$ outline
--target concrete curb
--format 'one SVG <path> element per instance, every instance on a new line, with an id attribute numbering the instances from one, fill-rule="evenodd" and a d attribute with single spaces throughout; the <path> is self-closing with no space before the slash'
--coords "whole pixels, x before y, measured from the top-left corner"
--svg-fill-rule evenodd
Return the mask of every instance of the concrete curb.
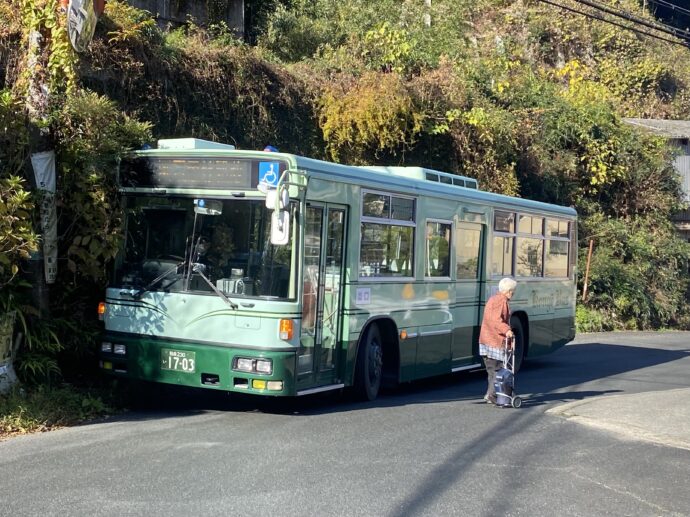
<path id="1" fill-rule="evenodd" d="M 644 441 L 690 451 L 690 387 L 671 390 L 604 396 L 562 404 L 545 412 L 549 414 L 559 416 L 575 422 L 612 433 L 624 439 Z"/>

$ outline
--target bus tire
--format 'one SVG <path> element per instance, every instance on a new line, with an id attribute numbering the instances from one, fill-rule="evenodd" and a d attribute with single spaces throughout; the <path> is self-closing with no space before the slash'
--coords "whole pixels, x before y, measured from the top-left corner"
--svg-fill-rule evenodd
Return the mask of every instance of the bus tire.
<path id="1" fill-rule="evenodd" d="M 514 334 L 514 362 L 515 372 L 519 371 L 522 365 L 524 359 L 526 347 L 525 338 L 525 334 L 523 329 L 522 320 L 516 316 L 511 316 L 510 324 Z"/>
<path id="2" fill-rule="evenodd" d="M 383 348 L 380 330 L 376 324 L 371 324 L 367 329 L 364 337 L 360 343 L 356 363 L 354 385 L 356 395 L 358 399 L 366 401 L 371 401 L 376 399 L 381 385 L 383 372 Z"/>

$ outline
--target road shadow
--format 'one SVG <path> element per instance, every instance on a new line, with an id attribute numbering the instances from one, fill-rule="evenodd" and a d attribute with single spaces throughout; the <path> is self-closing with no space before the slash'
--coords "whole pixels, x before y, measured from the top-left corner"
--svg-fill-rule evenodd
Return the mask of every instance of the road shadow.
<path id="1" fill-rule="evenodd" d="M 346 390 L 292 398 L 264 397 L 156 384 L 139 384 L 127 412 L 111 418 L 107 421 L 129 421 L 173 417 L 190 416 L 208 411 L 237 412 L 261 412 L 286 415 L 313 415 L 409 405 L 476 400 L 476 404 L 484 404 L 482 399 L 486 386 L 486 378 L 483 370 L 446 375 L 407 383 L 383 390 L 379 398 L 371 402 L 359 402 Z M 555 402 L 569 402 L 606 394 L 624 392 L 616 387 L 595 391 L 586 383 L 687 358 L 690 354 L 690 349 L 679 346 L 675 349 L 640 346 L 633 346 L 606 342 L 605 335 L 593 335 L 593 342 L 581 339 L 550 355 L 527 361 L 516 377 L 516 392 L 524 395 L 523 407 L 546 405 Z M 668 382 L 669 388 L 689 386 L 687 380 L 679 378 Z"/>

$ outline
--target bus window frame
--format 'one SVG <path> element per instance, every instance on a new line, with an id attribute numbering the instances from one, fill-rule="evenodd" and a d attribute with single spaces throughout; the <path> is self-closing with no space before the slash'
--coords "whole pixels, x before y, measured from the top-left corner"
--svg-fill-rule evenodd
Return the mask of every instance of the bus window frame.
<path id="1" fill-rule="evenodd" d="M 455 244 L 452 249 L 454 256 L 454 263 L 453 278 L 455 282 L 471 282 L 475 283 L 481 280 L 483 275 L 482 270 L 485 266 L 485 259 L 488 255 L 487 245 L 488 247 L 488 237 L 487 224 L 484 222 L 479 223 L 475 222 L 461 221 L 457 221 L 454 225 L 454 232 Z M 477 270 L 474 277 L 470 278 L 461 278 L 458 274 L 458 262 L 457 247 L 460 241 L 458 233 L 464 230 L 475 231 L 479 231 L 479 238 L 477 258 Z"/>
<path id="2" fill-rule="evenodd" d="M 494 273 L 489 261 L 490 278 L 498 278 L 504 276 L 511 276 L 525 281 L 540 280 L 557 280 L 572 279 L 575 269 L 573 245 L 575 238 L 576 225 L 574 220 L 557 214 L 539 213 L 506 209 L 499 207 L 495 207 L 492 214 L 491 227 L 492 231 L 490 244 L 492 256 L 490 261 L 493 261 L 493 237 L 513 238 L 513 244 L 512 269 L 510 273 Z M 542 267 L 540 276 L 522 276 L 517 274 L 518 246 L 519 237 L 539 239 L 542 241 Z M 548 240 L 568 242 L 568 271 L 566 276 L 546 276 L 546 244 Z M 519 232 L 520 217 L 534 217 L 542 219 L 542 235 L 538 234 Z M 513 232 L 496 231 L 496 212 L 514 214 Z M 569 227 L 566 237 L 548 237 L 547 232 L 549 220 L 567 223 Z"/>
<path id="3" fill-rule="evenodd" d="M 515 278 L 526 279 L 540 279 L 545 278 L 545 245 L 546 239 L 545 235 L 546 227 L 546 221 L 548 217 L 544 214 L 537 214 L 530 212 L 522 212 L 516 211 L 514 252 L 513 261 L 514 259 L 513 271 Z M 520 250 L 519 243 L 521 238 L 524 239 L 541 240 L 541 266 L 539 275 L 524 275 L 518 274 L 518 257 Z M 533 219 L 537 218 L 541 219 L 541 233 L 525 232 L 521 232 L 519 228 L 521 222 L 523 218 L 528 218 Z M 531 225 L 534 223 L 531 220 Z"/>
<path id="4" fill-rule="evenodd" d="M 431 282 L 446 282 L 450 281 L 453 275 L 453 268 L 451 262 L 454 262 L 451 257 L 454 250 L 454 239 L 455 225 L 453 221 L 449 220 L 433 218 L 426 218 L 424 226 L 425 231 L 424 240 L 425 245 L 424 248 L 424 280 Z M 426 245 L 428 242 L 428 237 L 427 232 L 429 223 L 433 223 L 446 224 L 450 226 L 450 232 L 448 244 L 448 276 L 431 276 L 427 275 L 427 266 L 429 258 L 428 253 L 429 249 Z"/>
<path id="5" fill-rule="evenodd" d="M 495 207 L 492 212 L 491 217 L 491 242 L 486 242 L 486 247 L 490 249 L 491 254 L 488 266 L 488 272 L 491 278 L 513 277 L 516 269 L 516 264 L 517 228 L 519 213 L 514 210 L 506 209 L 499 207 Z M 494 237 L 512 238 L 512 243 L 511 270 L 507 272 L 494 273 L 493 270 Z M 513 214 L 513 231 L 509 232 L 496 230 L 496 212 L 509 214 Z"/>
<path id="6" fill-rule="evenodd" d="M 416 279 L 416 275 L 417 257 L 416 257 L 418 233 L 418 226 L 417 222 L 418 214 L 418 197 L 396 192 L 362 188 L 359 197 L 359 214 L 360 218 L 358 235 L 357 260 L 357 279 L 361 282 L 397 282 L 404 281 L 408 282 Z M 362 250 L 362 224 L 368 223 L 392 226 L 398 226 L 409 227 L 413 229 L 411 248 L 413 254 L 412 259 L 412 263 L 410 269 L 413 275 L 407 276 L 382 276 L 374 274 L 370 275 L 363 275 L 361 264 Z M 364 196 L 367 194 L 373 194 L 412 200 L 414 212 L 413 221 L 409 221 L 398 219 L 373 217 L 364 215 Z"/>
<path id="7" fill-rule="evenodd" d="M 574 265 L 572 261 L 573 249 L 573 236 L 575 224 L 575 221 L 557 216 L 545 216 L 544 226 L 545 242 L 550 241 L 567 242 L 568 244 L 566 275 L 552 276 L 546 276 L 546 245 L 544 245 L 543 278 L 552 280 L 559 279 L 571 279 L 574 271 Z M 567 237 L 551 236 L 546 235 L 548 231 L 548 224 L 549 220 L 559 222 L 557 223 L 565 222 L 568 226 Z"/>

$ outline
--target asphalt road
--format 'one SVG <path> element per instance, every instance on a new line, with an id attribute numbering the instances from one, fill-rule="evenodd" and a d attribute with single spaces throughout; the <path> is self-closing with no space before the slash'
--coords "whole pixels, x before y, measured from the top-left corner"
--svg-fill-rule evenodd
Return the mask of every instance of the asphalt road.
<path id="1" fill-rule="evenodd" d="M 373 403 L 354 403 L 339 395 L 263 402 L 202 394 L 161 402 L 164 407 L 136 411 L 120 417 L 54 432 L 14 438 L 0 443 L 0 515 L 142 515 L 407 516 L 428 515 L 623 516 L 690 515 L 690 451 L 636 440 L 595 429 L 544 412 L 564 402 L 612 394 L 667 390 L 690 387 L 690 333 L 586 334 L 553 355 L 527 363 L 517 378 L 517 389 L 526 399 L 521 409 L 499 409 L 481 403 L 485 382 L 483 373 L 459 374 L 399 387 Z"/>

